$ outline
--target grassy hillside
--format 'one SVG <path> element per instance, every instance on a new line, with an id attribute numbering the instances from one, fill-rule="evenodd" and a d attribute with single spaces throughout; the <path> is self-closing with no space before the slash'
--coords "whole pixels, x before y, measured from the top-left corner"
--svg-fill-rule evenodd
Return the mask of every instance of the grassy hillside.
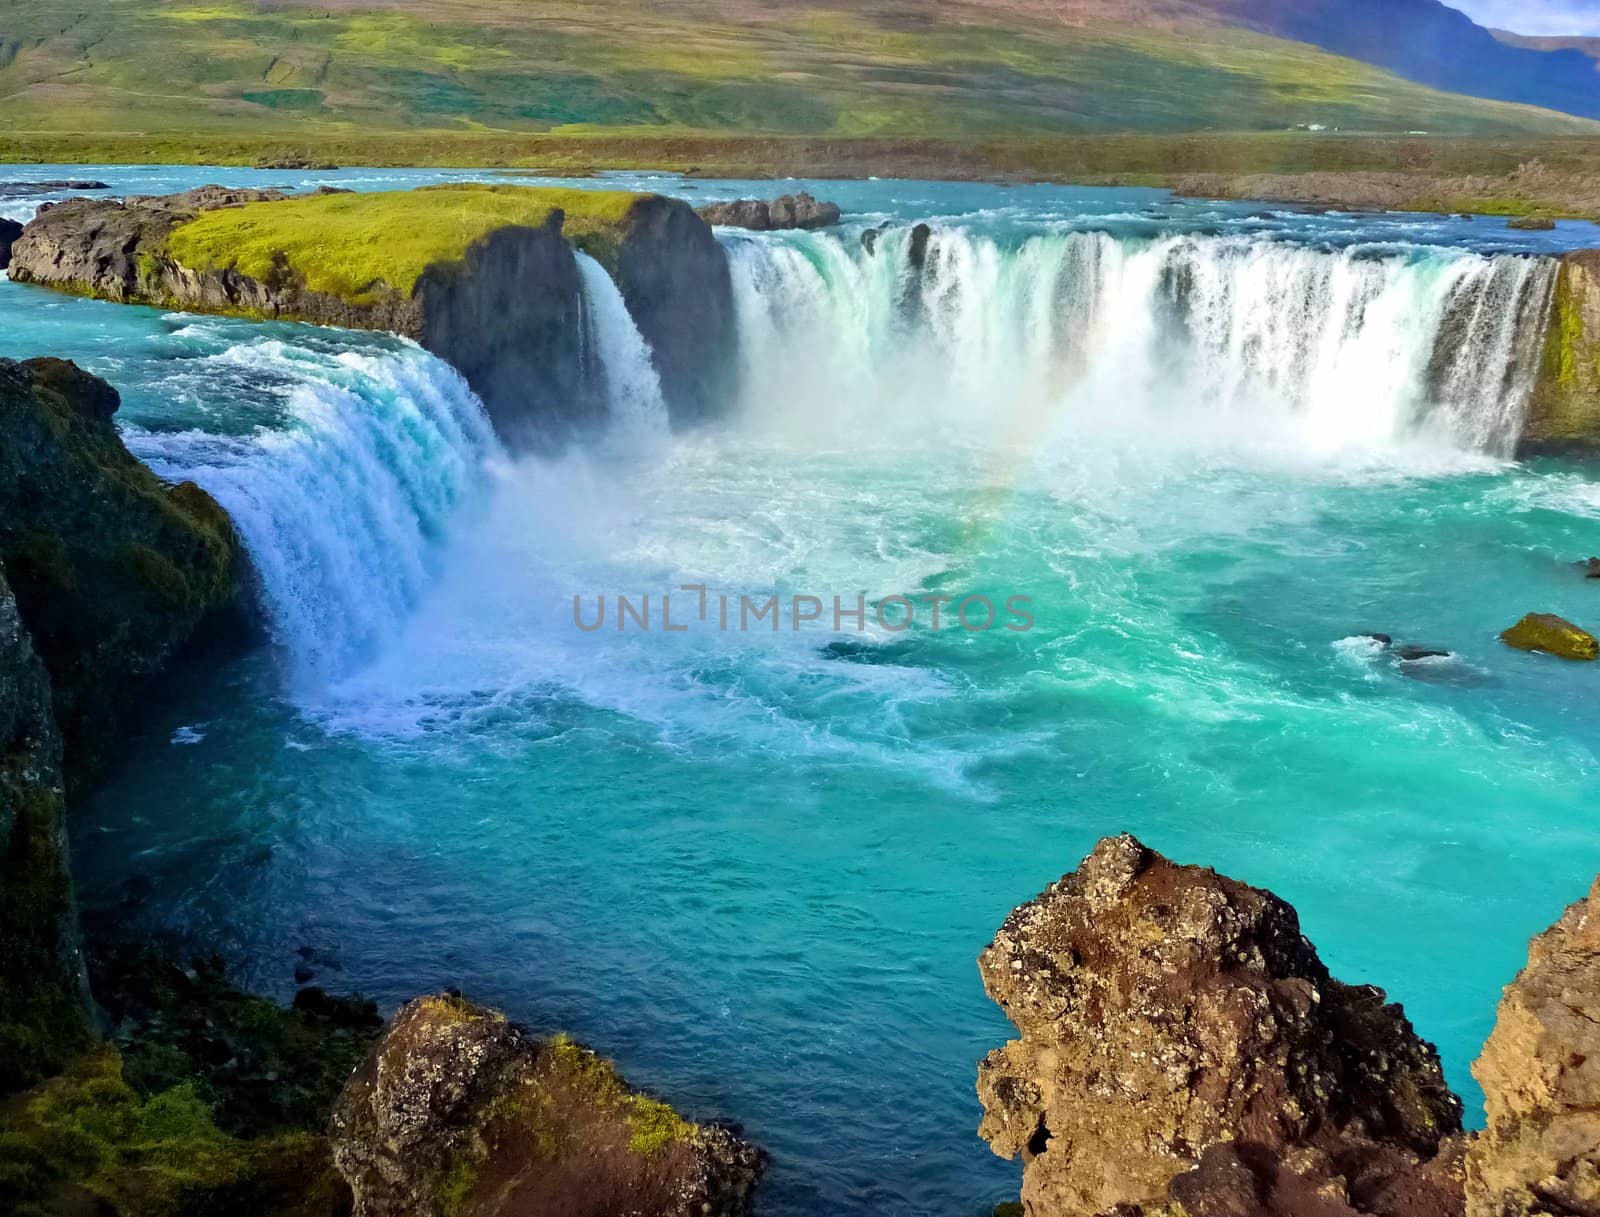
<path id="1" fill-rule="evenodd" d="M 1071 25 L 1060 19 L 1061 6 L 1026 0 L 934 4 L 926 0 L 876 0 L 849 9 L 765 0 L 567 0 L 513 5 L 502 0 L 182 0 L 157 5 L 145 0 L 0 0 L 0 129 L 15 137 L 76 133 L 334 140 L 390 129 L 492 136 L 645 127 L 659 134 L 732 133 L 968 138 L 1110 131 L 1279 130 L 1306 123 L 1357 131 L 1551 135 L 1600 133 L 1599 125 L 1545 111 L 1440 93 L 1298 43 L 1201 22 L 1177 0 L 1150 7 L 1078 3 Z"/>

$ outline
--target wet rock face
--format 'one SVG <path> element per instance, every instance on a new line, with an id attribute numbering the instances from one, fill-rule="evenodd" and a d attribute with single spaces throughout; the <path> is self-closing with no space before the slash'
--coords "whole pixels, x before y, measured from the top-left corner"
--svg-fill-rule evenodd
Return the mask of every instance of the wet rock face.
<path id="1" fill-rule="evenodd" d="M 1600 451 L 1600 250 L 1582 250 L 1565 255 L 1556 279 L 1542 353 L 1517 452 L 1518 457 L 1545 455 L 1592 455 Z"/>
<path id="2" fill-rule="evenodd" d="M 543 228 L 516 227 L 499 230 L 469 248 L 463 262 L 430 268 L 419 281 L 415 294 L 421 305 L 420 343 L 459 370 L 483 402 L 501 437 L 517 449 L 553 450 L 602 423 L 607 415 L 601 380 L 585 363 L 583 284 L 573 250 L 562 235 L 563 216 L 557 211 Z"/>
<path id="3" fill-rule="evenodd" d="M 724 414 L 733 395 L 737 348 L 732 278 L 727 256 L 708 225 L 686 203 L 653 196 L 638 203 L 630 214 L 628 229 L 613 258 L 603 257 L 643 338 L 649 344 L 673 426 L 689 427 Z"/>
<path id="4" fill-rule="evenodd" d="M 356 1217 L 515 1217 L 527 1214 L 560 1214 L 564 1217 L 744 1217 L 765 1157 L 726 1128 L 691 1125 L 660 1103 L 627 1087 L 608 1063 L 567 1039 L 539 1040 L 498 1015 L 450 995 L 419 999 L 403 1008 L 340 1098 L 331 1126 L 335 1164 L 354 1192 Z"/>
<path id="5" fill-rule="evenodd" d="M 812 230 L 838 225 L 842 217 L 841 209 L 833 203 L 820 201 L 808 193 L 802 192 L 768 201 L 750 199 L 710 205 L 699 209 L 698 215 L 709 224 L 742 228 L 754 231 L 770 231 L 795 229 Z"/>
<path id="6" fill-rule="evenodd" d="M 10 265 L 12 247 L 23 230 L 23 226 L 18 222 L 0 217 L 0 270 L 6 270 Z"/>
<path id="7" fill-rule="evenodd" d="M 1370 1194 L 1408 1187 L 1461 1124 L 1461 1104 L 1444 1083 L 1436 1052 L 1377 988 L 1346 986 L 1330 976 L 1284 901 L 1210 871 L 1174 865 L 1129 837 L 1104 840 L 1077 870 L 1013 913 L 978 962 L 986 989 L 1021 1032 L 980 1064 L 978 1090 L 986 1112 L 980 1131 L 998 1155 L 1025 1160 L 1023 1203 L 1031 1217 L 1079 1217 L 1143 1205 L 1161 1213 L 1174 1180 L 1204 1167 L 1207 1150 L 1228 1143 L 1250 1148 L 1250 1158 L 1227 1169 L 1274 1175 L 1279 1161 L 1295 1177 L 1337 1176 L 1365 1162 L 1360 1188 Z M 1288 1157 L 1302 1151 L 1324 1154 L 1327 1168 Z"/>
<path id="8" fill-rule="evenodd" d="M 1536 1214 L 1585 1215 L 1600 1213 L 1600 885 L 1599 881 L 1586 898 L 1571 906 L 1553 927 L 1532 941 L 1527 966 L 1504 992 L 1495 1028 L 1472 1072 L 1485 1092 L 1488 1125 L 1469 1153 L 1467 1167 L 1468 1210 L 1472 1217 L 1531 1217 Z"/>
<path id="9" fill-rule="evenodd" d="M 0 359 L 0 558 L 24 624 L 53 684 L 55 715 L 65 742 L 67 771 L 75 783 L 90 780 L 116 749 L 118 715 L 149 679 L 161 674 L 182 651 L 205 639 L 228 645 L 248 636 L 246 563 L 232 526 L 222 509 L 195 484 L 165 485 L 127 451 L 113 423 L 120 399 L 111 386 L 61 359 L 35 359 L 20 363 Z"/>

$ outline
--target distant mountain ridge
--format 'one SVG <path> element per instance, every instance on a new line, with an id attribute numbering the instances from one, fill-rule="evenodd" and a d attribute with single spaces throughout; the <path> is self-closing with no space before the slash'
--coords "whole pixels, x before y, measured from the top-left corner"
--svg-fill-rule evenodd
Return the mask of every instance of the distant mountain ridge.
<path id="1" fill-rule="evenodd" d="M 1600 77 L 1594 61 L 1582 49 L 1504 41 L 1439 0 L 1212 0 L 1216 13 L 1229 22 L 1300 41 L 1392 71 L 1412 81 L 1452 92 L 1543 107 L 1600 119 Z"/>
<path id="2" fill-rule="evenodd" d="M 1509 45 L 1436 0 L 862 0 L 538 0 L 168 0 L 158 5 L 142 0 L 0 0 L 0 129 L 18 136 L 60 133 L 316 137 L 388 131 L 495 134 L 629 130 L 858 137 L 1031 138 L 1066 133 L 1327 130 L 1381 134 L 1600 135 L 1600 74 L 1582 53 Z"/>
<path id="3" fill-rule="evenodd" d="M 1544 36 L 1524 35 L 1492 28 L 1491 32 L 1496 39 L 1511 46 L 1540 51 L 1578 51 L 1595 60 L 1600 60 L 1600 36 L 1573 35 L 1569 36 Z"/>

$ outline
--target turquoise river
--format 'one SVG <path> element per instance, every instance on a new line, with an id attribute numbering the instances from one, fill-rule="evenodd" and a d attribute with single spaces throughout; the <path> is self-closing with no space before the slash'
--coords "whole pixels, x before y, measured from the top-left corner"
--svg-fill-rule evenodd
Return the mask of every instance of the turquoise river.
<path id="1" fill-rule="evenodd" d="M 0 282 L 0 355 L 73 357 L 120 388 L 127 442 L 162 475 L 197 479 L 231 510 L 258 568 L 274 641 L 142 722 L 128 764 L 71 826 L 87 910 L 226 956 L 242 981 L 286 999 L 307 947 L 320 983 L 393 1002 L 445 985 L 591 1043 L 689 1115 L 738 1121 L 774 1155 L 761 1210 L 770 1217 L 976 1217 L 1017 1192 L 1019 1173 L 978 1141 L 975 1064 L 1010 1028 L 981 990 L 974 960 L 1011 908 L 1071 868 L 1101 835 L 1130 830 L 1175 859 L 1214 866 L 1290 899 L 1334 973 L 1400 999 L 1481 1121 L 1468 1070 L 1529 941 L 1600 872 L 1600 672 L 1505 650 L 1496 633 L 1531 610 L 1600 624 L 1600 587 L 1572 567 L 1600 549 L 1600 482 L 1591 466 L 1510 460 L 1557 251 L 1600 241 L 1593 224 L 1520 235 L 1491 220 L 1297 214 L 1130 191 L 875 182 L 810 184 L 848 212 L 835 234 L 722 235 L 735 271 L 742 389 L 737 410 L 711 429 L 670 435 L 646 351 L 603 270 L 586 265 L 587 313 L 614 409 L 607 435 L 555 459 L 513 459 L 451 369 L 399 339 L 119 307 Z M 475 174 L 27 166 L 11 177 L 100 176 L 119 192 L 161 193 L 205 182 L 395 188 Z M 833 599 L 987 596 L 1002 610 L 995 630 L 893 628 L 832 621 Z M 821 599 L 820 624 L 717 628 L 722 595 Z M 687 584 L 709 588 L 708 622 L 687 591 L 672 601 L 688 632 L 615 628 L 615 597 L 659 599 Z M 610 179 L 703 200 L 774 188 L 638 176 Z M 1362 636 L 1374 630 L 1453 654 L 1404 664 Z M 909 223 L 934 225 L 925 275 L 909 278 Z M 612 617 L 598 633 L 574 627 L 574 596 L 589 617 L 604 594 Z M 1033 629 L 1004 629 L 1009 598 L 1027 597 Z M 0 213 L 27 218 L 35 199 L 0 201 Z"/>

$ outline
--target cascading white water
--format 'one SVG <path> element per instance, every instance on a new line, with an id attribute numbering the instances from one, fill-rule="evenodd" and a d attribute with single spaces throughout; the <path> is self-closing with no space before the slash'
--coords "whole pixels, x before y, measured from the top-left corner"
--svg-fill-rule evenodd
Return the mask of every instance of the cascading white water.
<path id="1" fill-rule="evenodd" d="M 780 429 L 804 424 L 834 433 L 986 426 L 1026 439 L 1043 429 L 1127 429 L 1156 443 L 1165 435 L 1243 440 L 1264 437 L 1319 452 L 1386 447 L 1414 439 L 1492 455 L 1508 455 L 1521 424 L 1553 273 L 1549 259 L 1483 256 L 1452 249 L 1329 252 L 1260 239 L 1183 236 L 1141 241 L 1094 233 L 1042 235 L 1011 246 L 961 230 L 936 231 L 917 270 L 908 233 L 884 234 L 873 251 L 830 234 L 727 237 L 740 318 L 747 407 Z"/>
<path id="2" fill-rule="evenodd" d="M 431 580 L 453 522 L 488 489 L 482 468 L 499 450 L 479 400 L 451 367 L 415 347 L 382 354 L 287 351 L 281 341 L 260 341 L 230 347 L 210 359 L 295 369 L 299 383 L 288 396 L 286 426 L 245 436 L 131 431 L 129 445 L 163 477 L 193 479 L 216 497 L 235 522 L 263 582 L 272 632 L 301 683 L 323 684 L 355 671 L 399 631 Z"/>
<path id="3" fill-rule="evenodd" d="M 589 255 L 580 252 L 576 255 L 584 285 L 585 346 L 592 374 L 603 378 L 613 434 L 636 438 L 660 437 L 668 432 L 668 415 L 652 354 L 628 310 L 622 294 L 602 265 Z"/>

